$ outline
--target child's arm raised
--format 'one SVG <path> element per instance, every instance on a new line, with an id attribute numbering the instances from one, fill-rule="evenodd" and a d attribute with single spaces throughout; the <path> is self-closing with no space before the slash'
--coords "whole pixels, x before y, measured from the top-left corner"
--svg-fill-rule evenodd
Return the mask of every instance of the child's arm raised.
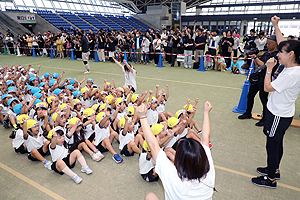
<path id="1" fill-rule="evenodd" d="M 169 85 L 166 85 L 166 90 L 167 88 L 165 100 L 167 100 L 169 97 Z"/>
<path id="2" fill-rule="evenodd" d="M 158 100 L 159 92 L 159 85 L 156 85 L 156 97 Z"/>
<path id="3" fill-rule="evenodd" d="M 23 126 L 23 136 L 26 141 L 28 137 L 28 135 L 27 130 L 28 132 L 27 125 L 27 119 L 24 118 L 22 119 L 24 123 Z"/>
<path id="4" fill-rule="evenodd" d="M 104 114 L 106 114 L 104 118 L 102 119 L 100 123 L 100 127 L 104 127 L 103 126 L 107 121 L 108 119 L 109 121 L 109 115 L 110 115 L 109 111 L 105 111 L 107 112 Z"/>
<path id="5" fill-rule="evenodd" d="M 115 80 L 113 78 L 112 80 L 114 87 L 115 90 L 117 88 L 115 82 Z"/>
<path id="6" fill-rule="evenodd" d="M 130 91 L 130 94 L 128 98 L 127 99 L 126 104 L 128 105 L 130 103 L 132 95 L 133 95 L 133 91 Z"/>
<path id="7" fill-rule="evenodd" d="M 193 105 L 191 106 L 196 107 L 199 101 L 199 98 L 195 98 L 195 101 Z"/>
<path id="8" fill-rule="evenodd" d="M 54 149 L 56 147 L 57 139 L 57 134 L 55 130 L 53 130 L 52 135 L 53 136 L 51 140 L 51 146 L 50 144 L 51 149 Z"/>
<path id="9" fill-rule="evenodd" d="M 210 128 L 210 123 L 209 114 L 211 110 L 213 107 L 210 102 L 206 101 L 204 105 L 204 109 L 203 114 L 204 112 L 203 124 L 202 128 L 201 143 L 204 145 L 209 146 L 210 136 L 211 131 Z"/>
<path id="10" fill-rule="evenodd" d="M 57 117 L 54 123 L 55 123 L 55 127 L 59 125 L 59 122 L 61 118 L 61 112 L 59 108 L 56 109 Z"/>
<path id="11" fill-rule="evenodd" d="M 67 135 L 70 139 L 71 137 L 74 133 L 77 127 L 80 122 L 79 118 L 73 126 L 72 126 L 70 130 L 67 134 Z"/>
<path id="12" fill-rule="evenodd" d="M 112 58 L 117 65 L 122 69 L 123 69 L 123 67 L 120 62 L 118 62 L 115 58 L 115 56 L 112 56 Z"/>
<path id="13" fill-rule="evenodd" d="M 127 67 L 130 71 L 132 74 L 133 72 L 133 68 L 128 64 L 126 60 L 123 61 Z"/>
<path id="14" fill-rule="evenodd" d="M 128 117 L 129 116 L 125 115 L 124 114 L 125 122 L 124 128 L 122 133 L 124 137 L 127 133 L 128 131 Z"/>
<path id="15" fill-rule="evenodd" d="M 141 94 L 141 96 L 137 99 L 136 103 L 138 106 L 141 105 L 145 97 L 148 93 L 148 91 L 145 91 L 145 92 Z"/>
<path id="16" fill-rule="evenodd" d="M 115 108 L 115 111 L 111 117 L 112 122 L 114 119 L 116 119 L 117 116 L 120 109 L 120 105 L 118 103 Z"/>
<path id="17" fill-rule="evenodd" d="M 160 150 L 160 148 L 158 142 L 153 133 L 151 129 L 146 115 L 147 109 L 145 105 L 143 104 L 142 104 L 138 107 L 136 107 L 136 111 L 140 119 L 141 124 L 145 139 L 146 139 L 147 144 L 148 144 L 153 156 L 154 161 L 156 162 L 156 159 Z"/>
<path id="18" fill-rule="evenodd" d="M 86 77 L 85 77 L 79 82 L 80 84 L 81 85 L 86 79 Z"/>
<path id="19" fill-rule="evenodd" d="M 187 100 L 187 105 L 185 109 L 187 111 L 189 107 L 190 103 L 190 99 Z"/>

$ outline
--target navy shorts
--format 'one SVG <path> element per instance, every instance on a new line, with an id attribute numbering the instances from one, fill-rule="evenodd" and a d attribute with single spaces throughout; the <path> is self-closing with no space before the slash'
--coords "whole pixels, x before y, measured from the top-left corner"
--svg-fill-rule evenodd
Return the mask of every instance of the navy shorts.
<path id="1" fill-rule="evenodd" d="M 157 174 L 156 178 L 153 174 L 153 169 L 155 168 L 153 168 L 146 174 L 141 174 L 142 177 L 145 181 L 150 182 L 158 181 L 159 177 Z"/>
<path id="2" fill-rule="evenodd" d="M 28 154 L 27 148 L 26 150 L 23 144 L 18 148 L 14 148 L 16 153 L 23 154 L 27 153 Z"/>
<path id="3" fill-rule="evenodd" d="M 66 157 L 62 159 L 65 163 L 70 169 L 74 168 L 76 161 L 75 159 L 75 161 L 71 166 L 70 161 L 70 154 L 68 154 L 67 157 Z M 53 163 L 51 167 L 51 169 L 60 174 L 61 175 L 65 174 L 63 172 L 59 172 L 56 167 L 56 165 L 57 161 Z"/>
<path id="4" fill-rule="evenodd" d="M 45 157 L 46 155 L 50 155 L 49 151 L 46 153 L 43 152 L 43 146 L 41 147 L 38 149 L 37 149 L 39 153 L 40 153 L 42 157 Z M 28 154 L 28 159 L 33 161 L 37 161 L 39 160 L 31 156 L 31 152 L 29 153 Z"/>
<path id="5" fill-rule="evenodd" d="M 134 152 L 130 153 L 128 150 L 128 148 L 127 143 L 123 148 L 120 153 L 121 153 L 121 155 L 129 156 L 133 156 L 134 154 Z"/>
<path id="6" fill-rule="evenodd" d="M 102 142 L 104 141 L 101 141 L 96 147 L 101 153 L 109 151 L 107 150 L 109 149 L 107 149 L 102 146 Z"/>

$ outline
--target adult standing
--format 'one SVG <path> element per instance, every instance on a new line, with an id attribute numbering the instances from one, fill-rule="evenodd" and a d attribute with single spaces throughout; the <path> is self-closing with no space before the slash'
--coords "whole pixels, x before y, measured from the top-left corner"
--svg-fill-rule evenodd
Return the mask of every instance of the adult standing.
<path id="1" fill-rule="evenodd" d="M 217 48 L 217 46 L 219 42 L 219 37 L 218 35 L 219 31 L 217 30 L 213 30 L 211 34 L 208 31 L 208 40 L 209 38 L 208 42 L 209 46 L 208 47 L 208 51 L 209 55 L 214 56 L 216 56 Z M 213 61 L 214 63 L 214 60 Z"/>
<path id="2" fill-rule="evenodd" d="M 176 30 L 173 36 L 172 34 L 172 37 L 170 41 L 171 44 L 172 42 L 172 52 L 174 55 L 172 55 L 172 59 L 171 66 L 169 67 L 174 67 L 176 58 L 177 58 L 177 55 L 176 54 L 179 54 L 180 52 L 180 40 L 181 38 L 178 32 Z M 178 66 L 179 68 L 180 66 L 180 62 L 177 62 Z"/>
<path id="3" fill-rule="evenodd" d="M 187 31 L 186 30 L 186 34 L 184 42 L 184 55 L 185 53 L 184 60 L 184 67 L 187 68 L 192 68 L 192 58 L 194 46 L 194 40 L 192 38 L 191 32 Z"/>
<path id="4" fill-rule="evenodd" d="M 232 37 L 232 31 L 230 30 L 229 29 L 226 33 L 226 37 L 223 38 L 222 47 L 222 56 L 227 57 L 226 59 L 225 57 L 226 63 L 226 68 L 228 69 L 231 65 L 231 58 L 227 58 L 230 57 L 231 57 L 232 49 L 232 47 L 234 43 L 234 41 Z"/>
<path id="5" fill-rule="evenodd" d="M 258 35 L 254 42 L 255 42 L 256 45 L 258 50 L 259 50 L 259 53 L 257 55 L 259 56 L 263 55 L 266 43 L 267 43 L 267 39 L 268 38 L 264 37 L 264 32 L 261 31 Z"/>
<path id="6" fill-rule="evenodd" d="M 11 37 L 10 33 L 8 33 L 5 39 L 5 41 L 9 50 L 11 55 L 14 55 L 13 41 L 13 37 Z"/>
<path id="7" fill-rule="evenodd" d="M 264 133 L 267 137 L 266 152 L 267 150 L 267 167 L 262 168 L 262 167 L 257 168 L 258 173 L 266 176 L 259 176 L 261 177 L 252 178 L 252 182 L 256 185 L 264 187 L 275 188 L 277 187 L 276 179 L 280 179 L 279 165 L 283 154 L 283 138 L 293 119 L 295 112 L 295 102 L 300 91 L 300 42 L 292 40 L 286 41 L 282 35 L 278 25 L 279 17 L 275 16 L 270 20 L 272 21 L 279 46 L 279 51 L 278 56 L 280 64 L 285 66 L 284 70 L 279 75 L 272 83 L 271 78 L 272 71 L 277 62 L 274 58 L 269 59 L 266 64 L 267 66 L 267 72 L 265 76 L 264 88 L 266 92 L 271 92 L 270 98 L 269 98 L 265 115 Z"/>
<path id="8" fill-rule="evenodd" d="M 193 139 L 189 138 L 183 139 L 179 142 L 176 150 L 174 164 L 167 158 L 166 154 L 159 146 L 158 142 L 150 128 L 146 113 L 148 108 L 143 104 L 136 108 L 136 113 L 138 114 L 146 141 L 151 151 L 153 158 L 156 163 L 155 171 L 159 176 L 163 185 L 165 193 L 165 199 L 169 200 L 172 199 L 211 199 L 213 193 L 215 181 L 215 171 L 211 154 L 209 147 L 210 135 L 210 128 L 209 113 L 212 108 L 211 104 L 209 102 L 205 102 L 204 107 L 204 111 L 203 126 L 201 138 L 201 143 Z M 154 193 L 149 193 L 144 199 L 159 199 Z"/>
<path id="9" fill-rule="evenodd" d="M 252 114 L 251 114 L 254 102 L 254 98 L 259 91 L 259 96 L 262 104 L 263 106 L 263 116 L 261 120 L 254 125 L 259 126 L 263 126 L 264 124 L 264 115 L 266 111 L 266 107 L 268 99 L 268 94 L 269 93 L 264 90 L 264 82 L 266 70 L 265 68 L 257 72 L 250 75 L 250 80 L 251 84 L 249 90 L 249 92 L 247 98 L 247 107 L 246 112 L 238 117 L 240 119 L 248 119 L 252 118 Z M 270 58 L 275 57 L 276 59 L 278 52 L 278 47 L 276 37 L 275 35 L 271 35 L 268 39 L 267 42 L 268 52 L 266 52 L 260 57 L 254 54 L 250 55 L 248 55 L 252 58 L 254 58 L 255 64 L 259 66 L 263 66 Z M 272 76 L 278 67 L 278 63 L 274 68 L 272 72 Z"/>
<path id="10" fill-rule="evenodd" d="M 195 50 L 195 55 L 199 55 L 196 57 L 195 56 L 195 61 L 198 63 L 200 63 L 200 57 L 204 55 L 205 46 L 206 42 L 206 38 L 203 34 L 203 30 L 199 28 L 199 29 L 196 30 L 198 35 L 195 38 L 195 46 L 196 52 Z"/>
<path id="11" fill-rule="evenodd" d="M 237 32 L 235 31 L 233 31 L 232 37 L 234 41 L 232 48 L 233 52 L 233 57 L 237 57 L 238 47 L 239 49 L 240 44 L 240 40 L 237 36 Z"/>
<path id="12" fill-rule="evenodd" d="M 155 35 L 155 39 L 153 41 L 153 49 L 156 53 L 154 56 L 155 66 L 158 65 L 159 60 L 159 56 L 161 48 L 161 42 L 159 33 L 156 33 Z"/>
<path id="13" fill-rule="evenodd" d="M 85 67 L 85 71 L 84 74 L 88 74 L 90 73 L 89 58 L 89 54 L 90 54 L 89 50 L 88 41 L 86 37 L 87 36 L 85 36 L 80 32 L 78 32 L 78 38 L 80 39 L 80 43 L 79 41 L 78 44 L 81 48 L 82 46 L 82 59 Z"/>

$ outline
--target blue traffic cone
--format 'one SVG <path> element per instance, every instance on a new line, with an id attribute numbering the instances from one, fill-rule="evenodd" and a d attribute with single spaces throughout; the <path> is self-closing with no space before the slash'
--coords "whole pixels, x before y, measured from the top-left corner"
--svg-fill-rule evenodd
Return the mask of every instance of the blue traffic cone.
<path id="1" fill-rule="evenodd" d="M 251 73 L 252 74 L 254 70 L 254 59 L 252 59 L 251 64 L 250 66 L 248 75 L 246 81 L 244 82 L 244 86 L 242 88 L 242 92 L 238 106 L 235 106 L 233 110 L 233 112 L 242 114 L 246 112 L 247 106 L 247 96 L 249 91 L 250 83 L 249 78 Z"/>
<path id="2" fill-rule="evenodd" d="M 166 67 L 164 66 L 163 66 L 162 57 L 161 53 L 160 52 L 159 58 L 159 62 L 157 66 L 156 67 Z"/>
<path id="3" fill-rule="evenodd" d="M 100 62 L 98 56 L 98 50 L 93 51 L 95 52 L 95 61 L 93 62 Z"/>
<path id="4" fill-rule="evenodd" d="M 204 67 L 204 58 L 202 54 L 201 56 L 199 69 L 195 71 L 206 71 Z"/>
<path id="5" fill-rule="evenodd" d="M 74 56 L 74 53 L 72 48 L 71 51 L 71 59 L 69 60 L 76 60 Z"/>
<path id="6" fill-rule="evenodd" d="M 34 47 L 33 49 L 32 47 L 32 57 L 37 57 L 35 51 Z"/>
<path id="7" fill-rule="evenodd" d="M 125 59 L 128 64 L 128 60 L 126 51 L 125 49 L 124 57 L 124 61 Z M 123 64 L 125 64 L 124 62 Z"/>
<path id="8" fill-rule="evenodd" d="M 53 53 L 53 48 L 51 48 L 51 55 L 50 59 L 55 59 L 55 57 Z"/>

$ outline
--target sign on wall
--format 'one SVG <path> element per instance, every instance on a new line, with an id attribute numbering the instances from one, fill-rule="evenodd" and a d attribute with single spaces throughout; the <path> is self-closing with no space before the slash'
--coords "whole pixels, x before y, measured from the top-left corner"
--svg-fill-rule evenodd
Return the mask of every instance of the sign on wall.
<path id="1" fill-rule="evenodd" d="M 22 24 L 35 24 L 36 22 L 36 18 L 35 14 L 29 13 L 12 12 L 8 12 L 4 13 L 6 14 L 13 19 Z"/>

